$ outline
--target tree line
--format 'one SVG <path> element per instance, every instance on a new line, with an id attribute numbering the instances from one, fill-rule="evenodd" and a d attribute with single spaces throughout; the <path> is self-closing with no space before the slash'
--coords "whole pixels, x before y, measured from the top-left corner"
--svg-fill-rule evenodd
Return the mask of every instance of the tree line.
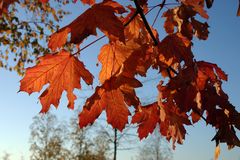
<path id="1" fill-rule="evenodd" d="M 135 127 L 130 127 L 125 131 L 121 133 L 102 125 L 99 122 L 93 125 L 82 129 L 78 127 L 78 119 L 77 115 L 72 117 L 70 120 L 70 123 L 59 120 L 57 116 L 49 112 L 50 113 L 37 115 L 33 117 L 33 121 L 30 127 L 30 139 L 29 137 L 30 148 L 29 149 L 30 153 L 29 157 L 23 156 L 19 157 L 20 160 L 30 159 L 31 160 L 109 160 L 116 159 L 114 153 L 120 150 L 136 150 L 136 155 L 133 159 L 144 160 L 172 160 L 172 154 L 171 150 L 159 134 L 156 132 L 144 142 L 137 147 L 131 148 L 131 142 L 134 146 L 138 141 L 137 135 L 133 134 Z M 3 160 L 11 160 L 11 153 L 5 152 L 1 158 Z M 117 135 L 115 138 L 115 133 Z"/>

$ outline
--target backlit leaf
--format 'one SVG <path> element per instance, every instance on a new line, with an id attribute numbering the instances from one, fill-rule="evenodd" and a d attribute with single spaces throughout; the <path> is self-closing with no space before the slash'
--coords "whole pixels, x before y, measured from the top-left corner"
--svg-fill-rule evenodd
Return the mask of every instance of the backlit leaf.
<path id="1" fill-rule="evenodd" d="M 65 51 L 61 51 L 60 53 L 53 55 L 47 55 L 40 58 L 40 63 L 33 67 L 27 69 L 26 74 L 20 82 L 21 83 L 20 87 L 20 91 L 24 91 L 30 94 L 33 92 L 39 92 L 45 84 L 49 84 L 49 87 L 43 92 L 39 98 L 42 105 L 42 109 L 41 112 L 47 112 L 52 104 L 56 107 L 58 107 L 61 96 L 64 89 L 67 93 L 67 96 L 69 101 L 68 108 L 73 109 L 74 107 L 74 101 L 76 97 L 73 93 L 74 88 L 81 89 L 80 81 L 81 77 L 86 83 L 90 85 L 93 81 L 93 77 L 91 73 L 85 68 L 83 63 L 69 53 Z"/>

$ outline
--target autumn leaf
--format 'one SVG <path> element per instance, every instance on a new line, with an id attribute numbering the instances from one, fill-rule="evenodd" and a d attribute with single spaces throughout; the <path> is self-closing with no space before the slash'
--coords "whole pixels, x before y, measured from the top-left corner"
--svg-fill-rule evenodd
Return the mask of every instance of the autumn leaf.
<path id="1" fill-rule="evenodd" d="M 218 160 L 220 153 L 220 145 L 217 145 L 215 149 L 214 160 Z"/>
<path id="2" fill-rule="evenodd" d="M 101 48 L 100 55 L 99 53 L 98 59 L 101 63 L 102 64 L 102 68 L 99 75 L 100 82 L 103 83 L 110 78 L 120 72 L 120 69 L 123 67 L 124 63 L 131 55 L 136 49 L 140 48 L 140 46 L 133 41 L 129 41 L 125 44 L 119 41 L 117 41 L 109 44 L 105 45 Z"/>
<path id="3" fill-rule="evenodd" d="M 205 21 L 205 23 L 202 23 L 198 21 L 193 18 L 191 20 L 193 28 L 195 29 L 195 36 L 199 38 L 199 39 L 206 40 L 208 37 L 209 32 L 208 29 L 209 26 L 208 25 Z"/>
<path id="4" fill-rule="evenodd" d="M 67 96 L 69 101 L 68 108 L 73 109 L 74 107 L 74 101 L 76 97 L 73 93 L 74 88 L 81 89 L 80 81 L 81 77 L 89 86 L 93 81 L 93 77 L 91 73 L 85 68 L 83 63 L 79 61 L 76 57 L 72 56 L 69 52 L 65 51 L 61 51 L 60 53 L 52 55 L 51 54 L 44 56 L 39 59 L 40 63 L 33 67 L 27 69 L 26 74 L 20 82 L 20 91 L 26 92 L 30 94 L 34 92 L 39 92 L 45 84 L 50 84 L 47 88 L 41 95 L 39 98 L 42 105 L 42 109 L 41 112 L 47 112 L 52 104 L 56 107 L 58 107 L 61 96 L 64 89 L 67 93 Z"/>
<path id="5" fill-rule="evenodd" d="M 159 110 L 160 108 L 156 102 L 145 106 L 139 106 L 138 110 L 137 110 L 132 118 L 132 122 L 130 123 L 135 124 L 135 123 L 139 124 L 138 129 L 138 135 L 140 139 L 146 138 L 147 136 L 153 132 L 156 127 L 157 124 L 160 123 L 159 114 L 160 110 Z"/>
<path id="6" fill-rule="evenodd" d="M 51 49 L 59 48 L 59 47 L 63 45 L 67 38 L 66 33 L 71 33 L 71 43 L 79 44 L 80 43 L 86 38 L 90 35 L 97 35 L 96 29 L 98 28 L 112 40 L 114 41 L 119 40 L 123 42 L 125 41 L 124 32 L 124 26 L 123 24 L 115 14 L 115 13 L 120 14 L 124 13 L 125 11 L 124 7 L 114 1 L 106 0 L 101 3 L 95 4 L 90 8 L 73 21 L 73 22 L 59 30 L 59 31 L 55 33 L 51 36 L 50 41 L 51 42 L 57 39 L 62 36 L 62 40 L 58 42 L 60 43 L 55 43 L 55 45 L 51 45 L 52 43 L 50 45 Z"/>
<path id="7" fill-rule="evenodd" d="M 124 93 L 123 95 L 122 90 L 124 88 L 120 88 L 120 86 L 127 84 L 125 80 L 121 78 L 117 79 L 114 77 L 109 80 L 105 81 L 105 83 L 101 86 L 96 88 L 95 93 L 89 98 L 87 100 L 82 112 L 79 115 L 79 123 L 80 127 L 84 127 L 89 124 L 92 124 L 99 116 L 102 112 L 104 110 L 106 110 L 107 120 L 108 123 L 112 125 L 113 128 L 116 128 L 121 131 L 125 128 L 125 126 L 128 122 L 128 117 L 130 114 L 128 107 L 125 102 Z M 131 80 L 134 87 L 138 87 L 141 83 L 136 80 Z"/>
<path id="8" fill-rule="evenodd" d="M 38 0 L 43 3 L 46 3 L 50 0 Z"/>
<path id="9" fill-rule="evenodd" d="M 183 2 L 184 4 L 192 7 L 194 11 L 196 11 L 201 16 L 204 18 L 208 19 L 209 17 L 207 13 L 204 9 L 204 0 L 181 0 L 182 4 Z"/>
<path id="10" fill-rule="evenodd" d="M 189 40 L 181 35 L 182 34 L 172 34 L 167 36 L 161 41 L 161 42 L 159 45 L 159 60 L 158 58 L 159 63 L 164 63 L 168 66 L 170 66 L 176 63 L 181 63 L 184 59 L 184 63 L 185 61 L 186 65 L 190 65 L 192 63 L 193 59 L 193 55 L 191 51 L 191 44 Z"/>
<path id="11" fill-rule="evenodd" d="M 66 45 L 68 33 L 71 31 L 69 30 L 71 29 L 67 28 L 65 29 L 61 32 L 57 32 L 53 34 L 50 38 L 48 45 L 48 47 L 52 49 L 54 51 L 58 49 L 59 48 L 61 48 L 65 43 Z"/>
<path id="12" fill-rule="evenodd" d="M 16 2 L 20 2 L 17 0 L 6 0 L 8 1 L 4 0 L 1 0 L 0 3 L 0 18 L 2 15 L 2 13 L 7 13 L 8 11 L 8 9 L 9 5 L 10 5 Z"/>
<path id="13" fill-rule="evenodd" d="M 226 74 L 215 64 L 202 61 L 198 61 L 200 62 L 197 62 L 198 71 L 197 74 L 198 74 L 196 82 L 197 82 L 198 87 L 200 90 L 204 89 L 208 79 L 209 79 L 213 82 L 217 82 L 219 78 L 219 80 L 223 80 L 227 81 L 228 78 Z"/>
<path id="14" fill-rule="evenodd" d="M 95 4 L 95 0 L 81 0 L 82 3 L 85 4 L 91 5 Z M 76 1 L 78 0 L 74 0 L 74 3 L 78 2 Z"/>

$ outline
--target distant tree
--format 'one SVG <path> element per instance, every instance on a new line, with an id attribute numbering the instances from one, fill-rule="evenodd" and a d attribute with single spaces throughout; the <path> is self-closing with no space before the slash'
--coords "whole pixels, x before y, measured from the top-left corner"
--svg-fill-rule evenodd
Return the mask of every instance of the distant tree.
<path id="1" fill-rule="evenodd" d="M 154 131 L 152 135 L 147 138 L 144 142 L 144 143 L 140 148 L 138 152 L 138 156 L 137 156 L 136 160 L 172 160 L 172 154 L 171 150 L 166 141 L 165 142 L 163 138 L 159 133 L 159 127 L 157 127 Z"/>
<path id="2" fill-rule="evenodd" d="M 3 156 L 2 155 L 2 160 L 10 160 L 10 158 L 11 154 L 6 152 L 5 152 Z"/>
<path id="3" fill-rule="evenodd" d="M 73 157 L 74 160 L 80 160 L 85 158 L 83 157 L 87 157 L 90 153 L 90 149 L 89 148 L 93 145 L 90 140 L 86 137 L 88 128 L 86 128 L 82 129 L 78 127 L 78 121 L 77 116 L 73 116 L 73 118 L 71 118 L 70 129 L 69 137 L 71 142 L 71 149 Z"/>
<path id="4" fill-rule="evenodd" d="M 69 159 L 70 153 L 64 146 L 65 142 L 66 143 L 65 139 L 67 134 L 67 130 L 65 125 L 63 124 L 59 124 L 56 116 L 50 113 L 48 113 L 48 114 L 35 116 L 33 119 L 33 123 L 30 127 L 31 131 L 30 143 L 31 143 L 30 149 L 31 153 L 30 159 L 33 160 L 62 160 Z"/>
<path id="5" fill-rule="evenodd" d="M 108 158 L 107 152 L 109 151 L 109 144 L 108 139 L 105 135 L 100 132 L 95 132 L 95 134 L 92 134 L 89 132 L 94 130 L 97 125 L 92 126 L 91 128 L 87 127 L 82 129 L 80 127 L 79 129 L 78 118 L 77 116 L 73 116 L 72 120 L 71 118 L 70 134 L 69 138 L 71 145 L 72 158 L 75 160 L 107 160 Z M 92 137 L 88 136 L 92 135 Z"/>

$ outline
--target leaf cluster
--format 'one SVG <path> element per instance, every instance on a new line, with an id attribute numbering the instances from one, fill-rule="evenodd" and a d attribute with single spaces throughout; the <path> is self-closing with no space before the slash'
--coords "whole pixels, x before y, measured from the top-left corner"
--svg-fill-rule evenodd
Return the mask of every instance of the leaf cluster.
<path id="1" fill-rule="evenodd" d="M 240 142 L 236 134 L 236 129 L 240 130 L 240 115 L 235 108 L 229 101 L 228 96 L 222 89 L 222 83 L 228 79 L 227 74 L 214 63 L 195 60 L 192 48 L 194 39 L 206 40 L 209 34 L 208 23 L 204 21 L 209 18 L 206 9 L 212 7 L 213 1 L 206 0 L 181 0 L 173 1 L 163 0 L 151 8 L 146 0 L 135 0 L 126 7 L 119 3 L 122 1 L 104 0 L 98 4 L 93 0 L 81 0 L 82 4 L 87 4 L 91 6 L 70 23 L 51 35 L 48 41 L 49 54 L 39 58 L 39 63 L 35 66 L 27 69 L 26 74 L 22 80 L 20 90 L 29 93 L 41 91 L 44 84 L 50 84 L 40 96 L 40 101 L 43 107 L 42 112 L 47 112 L 52 104 L 57 108 L 63 91 L 66 91 L 69 102 L 68 107 L 73 109 L 76 97 L 73 93 L 73 89 L 81 89 L 80 79 L 83 79 L 90 86 L 93 82 L 93 76 L 80 60 L 79 56 L 84 48 L 78 47 L 90 36 L 96 36 L 98 28 L 110 42 L 101 47 L 98 59 L 101 64 L 101 70 L 98 78 L 100 82 L 92 96 L 88 98 L 79 115 L 79 121 L 80 127 L 84 127 L 94 122 L 105 109 L 107 121 L 112 127 L 122 131 L 129 122 L 129 117 L 132 117 L 131 123 L 138 123 L 138 132 L 140 139 L 147 137 L 159 125 L 159 131 L 168 141 L 172 140 L 174 148 L 176 142 L 182 144 L 186 134 L 185 126 L 194 124 L 202 119 L 215 128 L 217 132 L 213 139 L 217 145 L 221 142 L 226 143 L 229 147 L 240 146 Z M 144 77 L 150 68 L 157 70 L 162 77 L 159 81 L 158 88 L 158 97 L 152 104 L 142 105 L 134 90 L 144 85 L 135 77 L 140 76 Z M 154 8 L 160 8 L 155 20 L 157 19 L 161 11 L 163 11 L 162 17 L 166 33 L 166 37 L 159 37 L 158 33 L 159 29 L 149 25 L 145 16 Z M 74 53 L 66 50 L 66 44 L 73 43 L 78 51 Z M 43 5 L 48 5 L 49 1 L 42 1 Z M 131 113 L 129 107 L 134 107 L 134 113 Z"/>

